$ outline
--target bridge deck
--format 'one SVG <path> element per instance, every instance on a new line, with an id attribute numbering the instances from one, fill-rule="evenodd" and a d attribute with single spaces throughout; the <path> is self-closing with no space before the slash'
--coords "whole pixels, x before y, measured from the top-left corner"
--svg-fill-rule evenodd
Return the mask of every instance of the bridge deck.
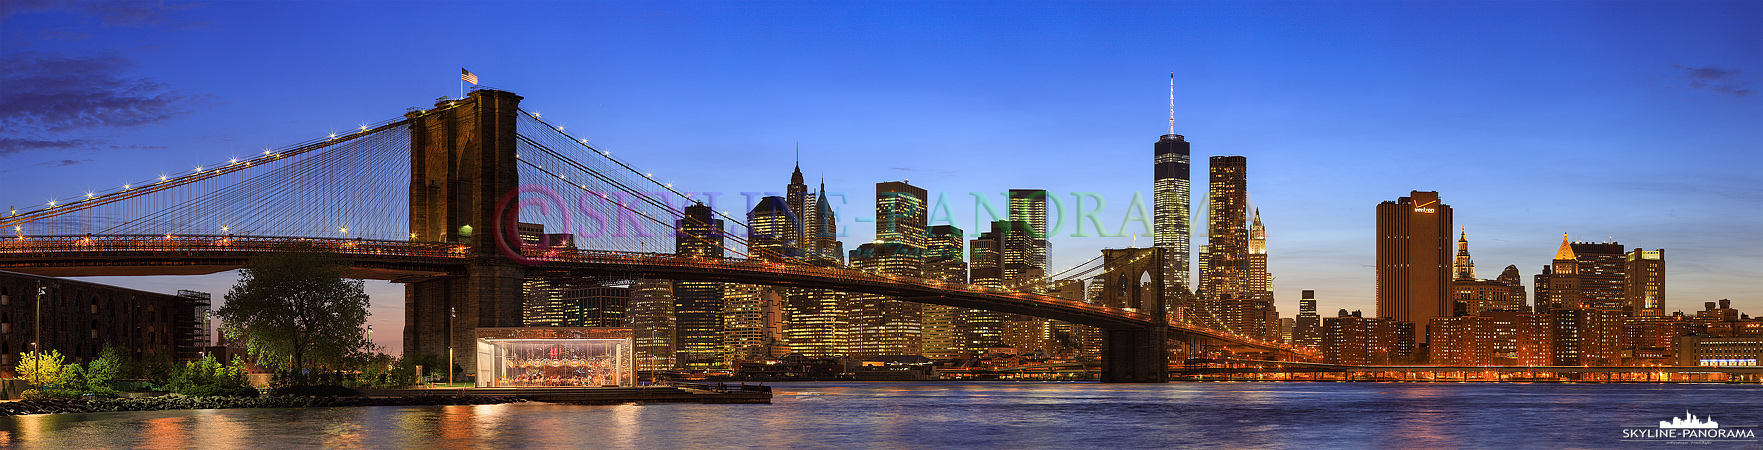
<path id="1" fill-rule="evenodd" d="M 761 284 L 825 289 L 893 296 L 917 302 L 981 309 L 1049 318 L 1106 329 L 1141 329 L 1162 325 L 1177 333 L 1213 339 L 1245 349 L 1293 351 L 1290 346 L 1182 323 L 1170 323 L 1133 310 L 984 286 L 911 277 L 881 275 L 838 267 L 823 267 L 738 258 L 713 258 L 651 253 L 552 250 L 522 252 L 532 276 L 569 277 L 600 277 L 609 276 Z M 254 255 L 286 249 L 290 243 L 304 243 L 339 255 L 353 264 L 352 276 L 368 279 L 406 281 L 414 278 L 456 276 L 471 259 L 469 247 L 463 244 L 353 239 L 208 235 L 185 236 L 25 236 L 0 240 L 0 270 L 52 276 L 173 275 L 214 273 L 241 267 Z"/>

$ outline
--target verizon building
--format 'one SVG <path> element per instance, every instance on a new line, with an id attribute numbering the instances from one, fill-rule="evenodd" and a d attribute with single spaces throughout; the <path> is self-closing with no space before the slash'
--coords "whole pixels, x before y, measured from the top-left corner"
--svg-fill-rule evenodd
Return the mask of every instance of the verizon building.
<path id="1" fill-rule="evenodd" d="M 1412 191 L 1410 196 L 1383 202 L 1376 207 L 1377 223 L 1376 272 L 1377 280 L 1376 302 L 1378 317 L 1416 323 L 1416 339 L 1425 343 L 1426 327 L 1431 317 L 1452 316 L 1452 301 L 1448 291 L 1451 285 L 1454 256 L 1452 246 L 1452 208 L 1441 202 L 1436 191 Z"/>

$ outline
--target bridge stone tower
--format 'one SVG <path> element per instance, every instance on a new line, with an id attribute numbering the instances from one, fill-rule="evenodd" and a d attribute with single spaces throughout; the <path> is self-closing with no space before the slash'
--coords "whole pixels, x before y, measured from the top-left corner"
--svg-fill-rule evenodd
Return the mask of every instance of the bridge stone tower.
<path id="1" fill-rule="evenodd" d="M 1101 380 L 1105 382 L 1168 382 L 1168 357 L 1167 347 L 1168 327 L 1164 321 L 1167 317 L 1163 299 L 1164 291 L 1163 248 L 1104 249 L 1104 284 L 1100 301 L 1103 306 L 1132 309 L 1157 319 L 1157 324 L 1145 329 L 1121 329 L 1105 331 Z"/>
<path id="2" fill-rule="evenodd" d="M 468 244 L 470 259 L 461 272 L 445 277 L 401 281 L 406 283 L 405 353 L 425 353 L 446 356 L 450 349 L 459 365 L 472 374 L 476 356 L 475 333 L 477 327 L 521 327 L 524 267 L 498 252 L 495 239 L 502 223 L 495 217 L 498 201 L 519 187 L 516 152 L 519 96 L 509 92 L 485 89 L 471 92 L 467 99 L 439 101 L 432 110 L 409 112 L 412 157 L 409 210 L 410 240 L 420 242 L 446 242 Z"/>

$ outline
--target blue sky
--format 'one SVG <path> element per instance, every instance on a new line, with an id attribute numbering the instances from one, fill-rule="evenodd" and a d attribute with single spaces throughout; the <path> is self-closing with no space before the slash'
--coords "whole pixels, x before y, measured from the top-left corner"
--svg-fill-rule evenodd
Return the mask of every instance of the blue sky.
<path id="1" fill-rule="evenodd" d="M 1176 130 L 1193 143 L 1196 209 L 1203 199 L 1206 156 L 1246 155 L 1251 195 L 1269 230 L 1270 265 L 1282 314 L 1295 314 L 1299 289 L 1316 289 L 1325 316 L 1338 308 L 1374 310 L 1373 206 L 1417 190 L 1437 190 L 1465 228 L 1482 277 L 1515 263 L 1528 279 L 1550 260 L 1561 236 L 1667 250 L 1669 310 L 1699 310 L 1700 302 L 1728 298 L 1751 314 L 1763 310 L 1763 188 L 1763 2 L 930 2 L 838 3 L 462 2 L 56 2 L 24 0 L 0 9 L 0 202 L 22 208 L 385 120 L 458 91 L 457 70 L 468 67 L 487 85 L 525 95 L 525 107 L 671 183 L 737 200 L 742 191 L 783 191 L 798 142 L 805 174 L 850 197 L 840 216 L 848 247 L 869 240 L 873 183 L 905 179 L 951 201 L 955 224 L 974 233 L 974 191 L 999 202 L 1006 189 L 1048 189 L 1069 203 L 1074 193 L 1094 193 L 1107 201 L 1100 218 L 1107 232 L 1119 230 L 1136 193 L 1150 199 L 1152 143 L 1167 129 L 1169 72 L 1176 72 Z M 1148 238 L 1071 237 L 1069 227 L 1054 240 L 1055 267 L 1086 261 L 1101 248 L 1148 245 Z M 376 340 L 395 350 L 402 320 L 400 287 L 373 285 Z M 233 275 L 103 279 L 107 282 L 165 292 L 185 288 L 225 293 Z"/>

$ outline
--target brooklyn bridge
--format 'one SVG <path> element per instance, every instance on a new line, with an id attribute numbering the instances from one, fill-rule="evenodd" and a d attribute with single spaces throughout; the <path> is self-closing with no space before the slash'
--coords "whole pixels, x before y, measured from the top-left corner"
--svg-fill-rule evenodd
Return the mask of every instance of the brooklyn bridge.
<path id="1" fill-rule="evenodd" d="M 1011 289 L 880 274 L 760 254 L 737 235 L 718 242 L 730 257 L 675 255 L 670 250 L 681 229 L 682 210 L 694 200 L 687 187 L 665 183 L 520 107 L 521 96 L 495 89 L 477 89 L 464 98 L 439 100 L 431 109 L 414 108 L 402 117 L 211 165 L 11 211 L 0 220 L 0 270 L 51 276 L 136 276 L 208 274 L 241 268 L 251 257 L 302 242 L 338 254 L 351 264 L 351 276 L 403 283 L 406 289 L 404 351 L 445 354 L 451 342 L 471 342 L 477 327 L 521 327 L 524 281 L 533 280 L 618 281 L 636 279 L 732 282 L 884 295 L 918 303 L 954 306 L 1060 320 L 1103 330 L 1102 380 L 1112 382 L 1168 381 L 1172 356 L 1226 352 L 1265 360 L 1302 361 L 1313 357 L 1308 351 L 1234 332 L 1193 319 L 1174 320 L 1163 294 L 1162 257 L 1155 249 L 1108 250 L 1084 276 L 1101 279 L 1103 295 L 1091 303 L 1045 295 L 1032 288 L 1070 280 L 1044 280 Z M 522 224 L 569 233 L 569 242 L 533 242 L 521 239 Z M 473 354 L 464 351 L 462 364 L 470 368 Z"/>

